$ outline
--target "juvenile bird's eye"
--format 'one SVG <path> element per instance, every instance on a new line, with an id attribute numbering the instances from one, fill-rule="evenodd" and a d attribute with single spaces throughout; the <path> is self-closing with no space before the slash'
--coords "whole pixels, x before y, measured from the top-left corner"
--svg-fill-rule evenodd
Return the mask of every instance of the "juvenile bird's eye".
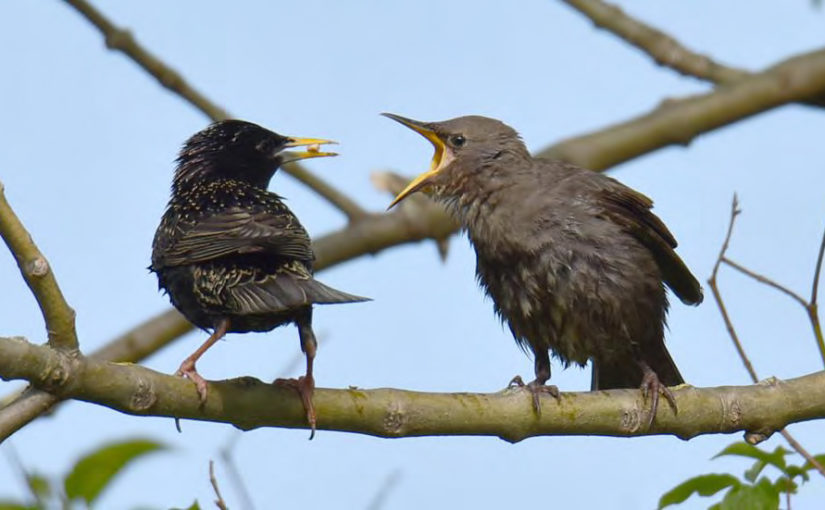
<path id="1" fill-rule="evenodd" d="M 454 135 L 449 138 L 449 143 L 454 147 L 459 147 L 463 146 L 466 142 L 466 140 L 464 136 L 460 135 Z"/>

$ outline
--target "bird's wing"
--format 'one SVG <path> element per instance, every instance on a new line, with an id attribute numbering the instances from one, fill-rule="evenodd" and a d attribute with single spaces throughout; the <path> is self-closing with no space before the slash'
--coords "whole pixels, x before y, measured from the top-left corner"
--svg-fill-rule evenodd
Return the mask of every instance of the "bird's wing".
<path id="1" fill-rule="evenodd" d="M 653 203 L 651 199 L 611 178 L 598 179 L 603 183 L 594 190 L 597 195 L 596 200 L 604 216 L 634 236 L 651 251 L 662 272 L 664 281 L 682 301 L 688 304 L 700 304 L 703 298 L 702 287 L 675 251 L 677 243 L 674 237 L 664 224 L 651 210 Z"/>
<path id="2" fill-rule="evenodd" d="M 239 208 L 230 208 L 220 213 L 205 217 L 193 223 L 176 224 L 174 239 L 163 252 L 161 265 L 172 266 L 189 264 L 211 260 L 235 254 L 263 253 L 277 257 L 284 257 L 307 261 L 313 261 L 313 254 L 309 237 L 294 215 L 282 212 L 277 215 L 267 211 L 251 211 Z"/>

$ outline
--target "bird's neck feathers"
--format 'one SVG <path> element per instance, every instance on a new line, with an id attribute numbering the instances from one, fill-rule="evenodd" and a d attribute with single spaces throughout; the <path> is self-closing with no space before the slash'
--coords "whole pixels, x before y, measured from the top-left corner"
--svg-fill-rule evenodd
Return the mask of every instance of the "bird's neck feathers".
<path id="1" fill-rule="evenodd" d="M 240 181 L 263 190 L 267 188 L 271 179 L 278 167 L 277 162 L 268 162 L 264 161 L 248 162 L 238 158 L 229 161 L 216 155 L 201 152 L 189 153 L 183 152 L 177 161 L 178 165 L 172 183 L 172 190 L 173 194 L 187 191 L 199 186 L 211 183 L 218 180 Z"/>
<path id="2" fill-rule="evenodd" d="M 471 161 L 462 161 L 458 159 L 446 170 L 450 173 L 441 181 L 436 183 L 434 189 L 436 197 L 446 204 L 451 211 L 465 228 L 485 225 L 499 206 L 513 200 L 518 200 L 518 197 L 506 192 L 518 184 L 522 168 L 530 168 L 530 155 L 526 151 L 505 149 Z"/>

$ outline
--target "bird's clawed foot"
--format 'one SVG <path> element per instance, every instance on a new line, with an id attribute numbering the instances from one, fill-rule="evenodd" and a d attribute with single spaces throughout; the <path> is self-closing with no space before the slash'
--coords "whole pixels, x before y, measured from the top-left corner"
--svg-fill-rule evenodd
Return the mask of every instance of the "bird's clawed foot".
<path id="1" fill-rule="evenodd" d="M 540 393 L 545 393 L 550 395 L 558 401 L 560 401 L 560 393 L 558 387 L 554 385 L 547 385 L 541 382 L 537 379 L 525 384 L 520 376 L 518 375 L 512 379 L 508 385 L 508 388 L 517 387 L 524 388 L 531 392 L 532 395 L 533 407 L 538 417 L 542 416 L 541 415 Z"/>
<path id="2" fill-rule="evenodd" d="M 201 404 L 205 403 L 208 391 L 207 381 L 198 373 L 195 367 L 195 362 L 188 358 L 179 367 L 174 375 L 187 378 L 195 384 L 200 400 Z"/>
<path id="3" fill-rule="evenodd" d="M 296 379 L 276 379 L 273 384 L 289 387 L 295 389 L 299 394 L 302 400 L 303 405 L 306 412 L 307 421 L 311 429 L 310 440 L 313 438 L 316 430 L 316 415 L 312 399 L 315 387 L 314 378 L 311 376 L 302 376 Z"/>
<path id="4" fill-rule="evenodd" d="M 656 373 L 650 369 L 646 369 L 640 387 L 644 401 L 650 396 L 651 403 L 647 423 L 648 430 L 651 429 L 657 412 L 660 394 L 664 396 L 673 410 L 675 415 L 678 412 L 676 402 L 673 394 L 668 387 L 661 383 Z"/>

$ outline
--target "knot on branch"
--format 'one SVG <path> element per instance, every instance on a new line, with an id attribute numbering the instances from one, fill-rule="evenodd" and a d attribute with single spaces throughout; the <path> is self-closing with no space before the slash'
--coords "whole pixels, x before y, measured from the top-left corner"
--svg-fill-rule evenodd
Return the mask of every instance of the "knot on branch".
<path id="1" fill-rule="evenodd" d="M 41 378 L 42 382 L 40 386 L 44 390 L 50 393 L 59 393 L 59 390 L 66 385 L 73 371 L 72 364 L 77 358 L 69 354 L 61 354 L 56 357 L 56 362 L 45 365 Z"/>
<path id="2" fill-rule="evenodd" d="M 150 380 L 140 377 L 137 382 L 136 388 L 131 396 L 129 405 L 131 409 L 137 412 L 147 411 L 149 409 L 154 405 L 157 400 L 157 395 Z"/>
<path id="3" fill-rule="evenodd" d="M 397 436 L 401 436 L 407 420 L 405 412 L 399 404 L 395 402 L 391 402 L 388 407 L 387 412 L 383 420 L 383 426 L 387 435 Z"/>
<path id="4" fill-rule="evenodd" d="M 132 44 L 133 44 L 133 38 L 132 34 L 129 30 L 121 29 L 116 29 L 105 35 L 104 42 L 106 47 L 111 50 L 113 49 L 122 50 Z"/>
<path id="5" fill-rule="evenodd" d="M 633 434 L 641 430 L 642 424 L 642 409 L 637 405 L 631 406 L 633 407 L 623 409 L 620 421 L 620 430 L 624 433 L 629 434 Z"/>
<path id="6" fill-rule="evenodd" d="M 29 261 L 24 269 L 28 277 L 35 277 L 40 278 L 46 276 L 49 272 L 49 264 L 43 256 L 38 256 L 33 259 Z"/>

